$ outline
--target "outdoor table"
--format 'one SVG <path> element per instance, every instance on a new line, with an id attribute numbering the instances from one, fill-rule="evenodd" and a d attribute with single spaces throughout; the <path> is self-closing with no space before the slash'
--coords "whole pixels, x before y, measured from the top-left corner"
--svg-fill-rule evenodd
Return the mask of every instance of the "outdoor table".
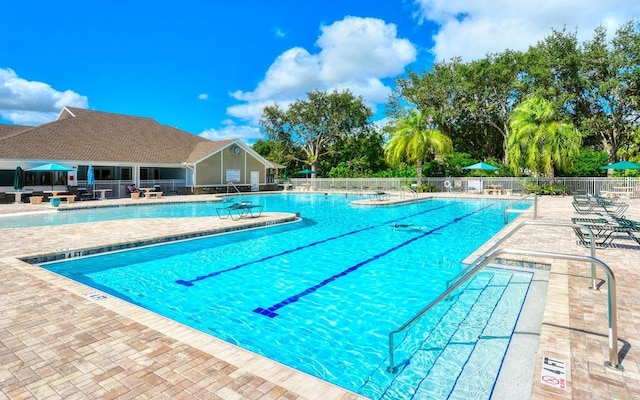
<path id="1" fill-rule="evenodd" d="M 628 196 L 628 197 L 632 196 L 635 190 L 635 187 L 625 186 L 616 186 L 618 187 L 613 187 L 613 191 L 608 192 L 614 196 Z"/>
<path id="2" fill-rule="evenodd" d="M 13 191 L 8 191 L 4 193 L 10 194 L 14 194 L 14 203 L 18 203 L 16 204 L 22 203 L 22 198 L 21 200 L 22 194 L 30 194 L 34 192 L 31 190 L 15 190 Z"/>
<path id="3" fill-rule="evenodd" d="M 44 190 L 43 193 L 47 193 L 51 194 L 52 197 L 54 197 L 58 195 L 60 193 L 66 192 L 66 190 Z"/>
<path id="4" fill-rule="evenodd" d="M 97 189 L 93 190 L 94 194 L 99 192 L 100 194 L 99 200 L 106 200 L 106 192 L 111 192 L 111 189 Z"/>
<path id="5" fill-rule="evenodd" d="M 146 187 L 144 188 L 138 188 L 139 192 L 139 195 L 144 196 L 148 199 L 150 196 L 145 195 L 150 192 L 153 192 L 155 188 L 151 187 Z"/>

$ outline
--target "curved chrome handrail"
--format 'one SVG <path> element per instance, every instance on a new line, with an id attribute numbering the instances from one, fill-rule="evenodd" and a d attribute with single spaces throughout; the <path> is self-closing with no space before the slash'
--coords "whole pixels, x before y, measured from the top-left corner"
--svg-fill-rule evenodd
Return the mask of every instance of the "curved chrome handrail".
<path id="1" fill-rule="evenodd" d="M 396 373 L 402 363 L 396 365 L 394 358 L 395 345 L 394 344 L 394 335 L 407 329 L 414 324 L 417 320 L 450 295 L 459 287 L 484 268 L 496 258 L 503 255 L 520 255 L 538 257 L 543 257 L 566 260 L 590 262 L 592 265 L 597 264 L 601 267 L 607 276 L 608 298 L 608 330 L 609 360 L 605 362 L 605 366 L 617 370 L 624 370 L 618 357 L 617 328 L 616 280 L 613 271 L 602 261 L 593 257 L 556 253 L 536 251 L 512 249 L 495 250 L 474 266 L 468 273 L 420 311 L 399 328 L 389 333 L 389 365 L 386 370 L 391 373 Z"/>

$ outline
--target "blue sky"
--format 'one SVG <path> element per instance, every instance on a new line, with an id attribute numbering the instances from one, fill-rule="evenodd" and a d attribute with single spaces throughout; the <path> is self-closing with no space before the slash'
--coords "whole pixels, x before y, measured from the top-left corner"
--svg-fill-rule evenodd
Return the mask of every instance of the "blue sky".
<path id="1" fill-rule="evenodd" d="M 0 24 L 0 123 L 35 125 L 52 121 L 65 105 L 150 118 L 211 139 L 240 138 L 250 143 L 261 137 L 258 122 L 262 107 L 276 102 L 284 106 L 313 90 L 349 89 L 363 98 L 376 114 L 375 120 L 384 119 L 384 104 L 393 87 L 393 79 L 407 70 L 427 71 L 435 60 L 445 60 L 455 56 L 469 60 L 506 49 L 524 50 L 549 34 L 552 28 L 577 31 L 579 39 L 589 39 L 597 25 L 605 25 L 612 33 L 619 24 L 640 16 L 640 3 L 636 0 L 534 0 L 333 0 L 315 1 L 275 0 L 184 0 L 180 2 L 136 0 L 68 0 L 57 2 L 47 0 L 2 2 Z"/>

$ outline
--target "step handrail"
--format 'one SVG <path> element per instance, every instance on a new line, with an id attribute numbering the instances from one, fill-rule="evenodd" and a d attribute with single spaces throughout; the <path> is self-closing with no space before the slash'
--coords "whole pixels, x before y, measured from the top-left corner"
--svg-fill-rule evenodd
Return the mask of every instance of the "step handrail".
<path id="1" fill-rule="evenodd" d="M 418 196 L 417 192 L 413 190 L 413 189 L 403 185 L 400 187 L 401 198 L 404 198 L 404 193 L 407 192 L 411 194 L 414 199 L 417 199 L 418 197 Z"/>
<path id="2" fill-rule="evenodd" d="M 582 224 L 559 222 L 553 222 L 526 220 L 515 226 L 511 231 L 507 233 L 473 262 L 469 266 L 465 268 L 454 277 L 447 281 L 447 289 L 451 283 L 456 281 L 463 276 L 491 252 L 496 249 L 523 227 L 528 225 L 565 227 L 583 229 L 587 231 L 590 239 L 590 258 L 596 258 L 595 236 L 591 228 Z M 592 290 L 598 290 L 596 282 L 595 266 L 591 263 L 591 272 Z"/>
<path id="3" fill-rule="evenodd" d="M 241 193 L 239 189 L 232 181 L 228 181 L 227 184 L 227 193 L 229 193 L 229 188 L 230 186 L 234 188 L 235 189 L 237 193 Z"/>
<path id="4" fill-rule="evenodd" d="M 395 345 L 394 344 L 394 335 L 403 331 L 412 325 L 423 315 L 449 296 L 459 287 L 497 258 L 504 255 L 514 255 L 551 258 L 564 260 L 589 262 L 593 264 L 598 264 L 603 270 L 607 277 L 608 299 L 607 303 L 608 307 L 608 334 L 609 360 L 604 363 L 605 367 L 611 368 L 620 371 L 624 370 L 618 355 L 617 314 L 616 280 L 613 272 L 609 266 L 601 260 L 591 257 L 586 256 L 528 250 L 512 249 L 500 249 L 494 251 L 473 268 L 470 272 L 421 310 L 408 321 L 399 328 L 389 333 L 389 365 L 386 372 L 396 373 L 402 363 L 395 365 L 394 356 Z"/>
<path id="5" fill-rule="evenodd" d="M 504 223 L 507 224 L 508 222 L 508 218 L 510 213 L 522 213 L 530 210 L 526 210 L 514 209 L 510 207 L 517 204 L 533 198 L 534 205 L 533 218 L 534 220 L 537 219 L 538 198 L 536 193 L 532 194 L 528 194 L 520 199 L 516 200 L 516 201 L 508 204 L 504 211 Z"/>

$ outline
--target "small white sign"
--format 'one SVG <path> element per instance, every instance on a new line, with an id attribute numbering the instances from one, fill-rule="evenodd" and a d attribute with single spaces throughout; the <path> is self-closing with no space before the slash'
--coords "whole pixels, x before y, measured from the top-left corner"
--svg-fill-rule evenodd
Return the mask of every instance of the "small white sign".
<path id="1" fill-rule="evenodd" d="M 565 370 L 566 366 L 566 362 L 548 357 L 543 357 L 543 361 L 541 373 L 541 379 L 542 383 L 558 388 L 562 389 L 566 389 L 566 374 Z"/>
<path id="2" fill-rule="evenodd" d="M 241 173 L 240 169 L 226 169 L 226 182 L 230 182 L 239 183 L 240 181 L 240 177 Z"/>

